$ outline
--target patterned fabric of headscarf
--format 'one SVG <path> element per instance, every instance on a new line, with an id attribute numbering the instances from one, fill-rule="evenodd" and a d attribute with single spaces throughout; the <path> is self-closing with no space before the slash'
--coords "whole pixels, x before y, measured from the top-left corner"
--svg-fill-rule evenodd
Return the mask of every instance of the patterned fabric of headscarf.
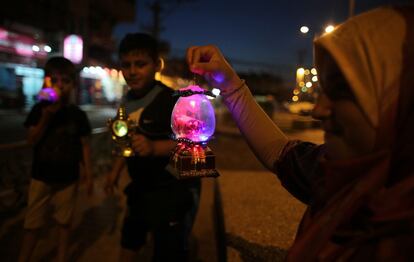
<path id="1" fill-rule="evenodd" d="M 318 210 L 308 210 L 303 219 L 299 233 L 290 251 L 287 260 L 292 261 L 338 260 L 345 261 L 414 261 L 414 78 L 414 7 L 388 7 L 373 10 L 350 19 L 330 33 L 322 36 L 315 41 L 315 60 L 318 71 L 322 74 L 330 70 L 324 55 L 328 54 L 333 58 L 344 76 L 369 122 L 376 130 L 376 147 L 372 154 L 345 161 L 327 161 L 325 166 L 326 186 L 322 207 Z"/>

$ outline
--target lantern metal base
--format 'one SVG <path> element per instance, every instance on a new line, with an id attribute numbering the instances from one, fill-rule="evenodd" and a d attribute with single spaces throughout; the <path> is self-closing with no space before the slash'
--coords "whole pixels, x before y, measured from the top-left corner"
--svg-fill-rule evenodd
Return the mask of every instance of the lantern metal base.
<path id="1" fill-rule="evenodd" d="M 202 158 L 196 157 L 189 152 L 192 152 L 186 149 L 176 150 L 170 159 L 169 165 L 165 168 L 173 175 L 178 179 L 184 179 L 198 177 L 218 177 L 219 174 L 215 168 L 215 155 L 207 146 L 204 150 L 204 154 Z"/>
<path id="2" fill-rule="evenodd" d="M 131 157 L 135 155 L 135 154 L 132 148 L 128 146 L 121 146 L 117 145 L 119 146 L 115 146 L 112 151 L 112 155 L 120 157 Z"/>

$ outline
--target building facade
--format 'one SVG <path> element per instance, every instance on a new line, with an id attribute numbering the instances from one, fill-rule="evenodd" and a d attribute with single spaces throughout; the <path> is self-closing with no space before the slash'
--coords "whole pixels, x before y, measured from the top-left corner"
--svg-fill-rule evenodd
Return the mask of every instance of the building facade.
<path id="1" fill-rule="evenodd" d="M 116 50 L 116 43 L 112 36 L 112 29 L 119 22 L 132 22 L 135 18 L 135 0 L 14 0 L 2 5 L 0 12 L 0 107 L 12 107 L 23 104 L 29 107 L 35 102 L 35 97 L 42 85 L 43 79 L 43 66 L 48 57 L 59 55 L 76 55 L 78 59 L 74 60 L 68 56 L 78 67 L 80 72 L 88 72 L 88 68 L 102 68 L 106 74 L 104 80 L 94 75 L 83 73 L 80 88 L 76 96 L 78 103 L 92 103 L 96 101 L 105 102 L 105 92 L 111 92 L 110 88 L 103 88 L 103 85 L 108 86 L 108 76 L 111 81 L 118 81 L 120 77 L 110 78 L 119 74 L 111 73 L 116 68 L 113 54 Z M 108 94 L 109 99 L 113 98 L 114 94 Z M 95 100 L 94 95 L 100 96 Z M 109 86 L 118 86 L 118 84 L 113 84 Z"/>

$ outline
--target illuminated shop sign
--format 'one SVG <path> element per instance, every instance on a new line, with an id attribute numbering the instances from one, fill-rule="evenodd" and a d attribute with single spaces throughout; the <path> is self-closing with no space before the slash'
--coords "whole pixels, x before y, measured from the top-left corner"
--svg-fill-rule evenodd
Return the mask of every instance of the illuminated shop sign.
<path id="1" fill-rule="evenodd" d="M 35 39 L 29 36 L 13 32 L 0 27 L 0 51 L 15 54 L 22 56 L 31 57 L 46 57 L 48 53 L 52 51 L 51 47 L 47 45 L 42 43 L 38 43 Z"/>
<path id="2" fill-rule="evenodd" d="M 77 35 L 68 35 L 64 40 L 64 57 L 77 64 L 81 63 L 83 56 L 83 41 L 81 37 Z"/>

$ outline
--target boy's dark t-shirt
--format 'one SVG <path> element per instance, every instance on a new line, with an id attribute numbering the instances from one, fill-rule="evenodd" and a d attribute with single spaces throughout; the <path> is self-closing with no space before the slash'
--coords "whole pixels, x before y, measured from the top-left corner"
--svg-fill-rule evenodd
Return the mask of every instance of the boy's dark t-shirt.
<path id="1" fill-rule="evenodd" d="M 140 213 L 145 217 L 145 221 L 152 227 L 156 227 L 162 224 L 166 221 L 172 221 L 184 215 L 195 203 L 190 189 L 200 187 L 200 179 L 196 178 L 183 181 L 177 179 L 165 169 L 169 161 L 169 156 L 153 157 L 155 156 L 143 157 L 138 155 L 126 158 L 128 172 L 131 178 L 131 183 L 124 189 L 127 196 L 127 204 L 130 206 L 139 207 Z M 130 120 L 138 122 L 138 132 L 140 132 L 150 139 L 155 140 L 160 140 L 169 139 L 172 133 L 171 124 L 171 114 L 178 97 L 173 97 L 173 90 L 164 85 L 160 82 L 156 81 L 148 93 L 140 97 L 136 96 L 132 91 L 128 92 L 124 98 L 123 102 Z"/>
<path id="2" fill-rule="evenodd" d="M 173 90 L 164 85 L 160 82 L 155 82 L 154 86 L 147 94 L 142 97 L 136 97 L 132 91 L 128 92 L 124 98 L 124 103 L 128 114 L 134 121 L 138 121 L 139 126 L 138 131 L 142 133 L 147 137 L 154 140 L 169 139 L 172 133 L 170 125 L 171 113 L 177 99 L 172 96 Z M 126 159 L 129 173 L 133 182 L 134 186 L 141 187 L 141 190 L 151 190 L 155 187 L 171 184 L 176 179 L 165 170 L 169 160 L 169 156 L 155 157 L 145 157 L 135 156 Z"/>
<path id="3" fill-rule="evenodd" d="M 34 151 L 32 169 L 32 178 L 48 183 L 62 184 L 65 183 L 73 183 L 79 179 L 79 164 L 82 159 L 82 148 L 81 137 L 88 136 L 91 132 L 90 124 L 86 114 L 77 105 L 66 105 L 57 111 L 46 128 L 43 135 L 34 147 Z M 43 103 L 37 103 L 32 109 L 24 123 L 25 128 L 37 125 L 41 117 L 42 109 L 47 105 Z"/>

